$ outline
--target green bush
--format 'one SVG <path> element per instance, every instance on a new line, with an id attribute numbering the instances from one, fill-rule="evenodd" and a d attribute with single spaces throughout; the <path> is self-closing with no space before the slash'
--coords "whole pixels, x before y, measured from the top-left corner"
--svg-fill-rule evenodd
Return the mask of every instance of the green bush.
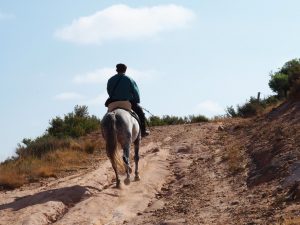
<path id="1" fill-rule="evenodd" d="M 250 100 L 243 105 L 240 106 L 239 104 L 237 107 L 237 114 L 241 117 L 251 117 L 256 115 L 260 112 L 261 112 L 264 107 L 262 103 L 258 101 L 253 97 L 251 97 Z"/>
<path id="2" fill-rule="evenodd" d="M 186 123 L 186 120 L 185 119 L 180 117 L 174 116 L 173 116 L 166 115 L 162 117 L 162 120 L 165 124 L 170 125 L 182 124 Z"/>
<path id="3" fill-rule="evenodd" d="M 278 96 L 272 96 L 274 95 L 270 96 L 260 101 L 261 105 L 262 103 L 264 107 L 265 107 L 276 104 L 277 103 L 280 101 L 277 97 Z"/>
<path id="4" fill-rule="evenodd" d="M 291 87 L 290 92 L 290 98 L 300 98 L 300 79 L 299 79 L 295 81 L 293 86 Z"/>
<path id="5" fill-rule="evenodd" d="M 226 111 L 226 115 L 229 117 L 233 117 L 231 118 L 238 117 L 239 116 L 237 112 L 236 111 L 233 106 L 228 106 L 230 107 L 227 107 L 225 111 Z"/>
<path id="6" fill-rule="evenodd" d="M 272 74 L 271 73 L 271 78 L 269 82 L 269 85 L 272 90 L 277 93 L 278 97 L 289 97 L 294 98 L 292 97 L 300 96 L 300 59 L 294 59 L 285 63 L 283 67 L 276 72 Z"/>
<path id="7" fill-rule="evenodd" d="M 99 129 L 100 125 L 100 120 L 95 116 L 89 116 L 88 110 L 87 106 L 80 106 L 76 105 L 73 112 L 69 113 L 62 118 L 56 117 L 49 122 L 50 126 L 44 135 L 32 140 L 33 139 L 24 138 L 21 144 L 18 144 L 16 151 L 16 154 L 20 157 L 24 157 L 31 156 L 35 157 L 40 158 L 48 152 L 53 151 L 60 149 L 68 149 L 73 148 L 72 143 L 73 143 L 72 138 L 78 138 L 98 129 Z M 87 152 L 92 152 L 92 149 L 88 149 Z"/>
<path id="8" fill-rule="evenodd" d="M 209 121 L 209 119 L 202 115 L 196 115 L 198 116 L 192 115 L 191 115 L 188 117 L 181 117 L 165 115 L 163 117 L 153 116 L 149 117 L 148 121 L 147 121 L 149 126 L 153 126 L 172 125 L 183 124 L 192 123 L 205 122 Z"/>
<path id="9" fill-rule="evenodd" d="M 279 98 L 285 97 L 285 98 L 287 97 L 287 93 L 289 89 L 289 86 L 288 75 L 283 73 L 276 73 L 274 74 L 270 74 L 271 78 L 269 82 L 269 86 L 272 90 L 273 91 L 277 94 Z"/>
<path id="10" fill-rule="evenodd" d="M 271 105 L 273 105 L 280 101 L 277 96 L 270 96 L 266 98 L 261 100 L 254 97 L 250 97 L 250 100 L 246 101 L 247 102 L 242 105 L 237 105 L 237 109 L 235 110 L 233 106 L 227 107 L 226 112 L 227 116 L 230 117 L 245 117 L 243 118 L 255 116 L 262 112 L 264 109 Z"/>
<path id="11" fill-rule="evenodd" d="M 202 115 L 196 115 L 198 116 L 192 115 L 190 115 L 189 118 L 189 122 L 192 123 L 207 122 L 210 120 L 206 117 Z"/>
<path id="12" fill-rule="evenodd" d="M 165 125 L 167 124 L 163 121 L 162 120 L 160 117 L 156 116 L 151 116 L 147 121 L 148 125 L 151 126 L 160 126 Z"/>
<path id="13" fill-rule="evenodd" d="M 62 118 L 58 117 L 55 118 L 50 121 L 50 126 L 47 130 L 47 131 L 49 135 L 61 138 L 68 137 L 78 138 L 79 137 L 87 134 L 95 130 L 99 129 L 100 124 L 100 120 L 95 116 L 89 116 L 88 110 L 87 106 L 80 106 L 76 105 L 74 109 L 74 112 L 69 113 Z"/>

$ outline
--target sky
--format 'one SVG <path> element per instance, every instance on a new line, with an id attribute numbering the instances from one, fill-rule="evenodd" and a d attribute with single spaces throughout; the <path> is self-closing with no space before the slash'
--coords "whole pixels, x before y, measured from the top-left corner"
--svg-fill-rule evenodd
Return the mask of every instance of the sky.
<path id="1" fill-rule="evenodd" d="M 127 75 L 131 76 L 138 84 L 141 95 L 141 105 L 155 115 L 172 115 L 181 116 L 202 114 L 211 117 L 224 114 L 227 106 L 242 104 L 260 91 L 264 97 L 272 94 L 268 84 L 270 71 L 275 71 L 290 59 L 299 58 L 300 48 L 299 42 L 300 30 L 300 0 L 247 0 L 243 1 L 233 0 L 193 0 L 185 1 L 173 0 L 151 1 L 141 0 L 119 1 L 80 0 L 8 1 L 0 0 L 0 101 L 1 105 L 0 116 L 0 161 L 12 155 L 23 138 L 35 138 L 43 134 L 49 125 L 50 119 L 72 112 L 75 105 L 87 105 L 90 113 L 100 118 L 105 114 L 106 84 L 108 78 L 115 74 L 115 64 L 124 62 L 128 67 Z"/>

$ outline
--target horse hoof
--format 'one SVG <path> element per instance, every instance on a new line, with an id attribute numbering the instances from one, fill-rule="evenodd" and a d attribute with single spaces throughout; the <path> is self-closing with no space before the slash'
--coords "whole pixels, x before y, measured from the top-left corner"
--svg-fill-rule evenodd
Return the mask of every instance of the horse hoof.
<path id="1" fill-rule="evenodd" d="M 138 174 L 137 177 L 136 175 L 134 180 L 136 181 L 140 181 L 140 176 Z"/>
<path id="2" fill-rule="evenodd" d="M 116 183 L 116 188 L 120 189 L 121 188 L 121 184 L 120 180 L 117 180 Z"/>
<path id="3" fill-rule="evenodd" d="M 126 178 L 124 181 L 125 186 L 126 185 L 129 185 L 130 183 L 130 178 Z"/>

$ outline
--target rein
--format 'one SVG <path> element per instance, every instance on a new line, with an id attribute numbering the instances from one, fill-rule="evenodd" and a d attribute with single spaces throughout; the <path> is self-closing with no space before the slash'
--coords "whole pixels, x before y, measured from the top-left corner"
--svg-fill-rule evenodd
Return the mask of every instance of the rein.
<path id="1" fill-rule="evenodd" d="M 152 116 L 154 117 L 156 115 L 153 114 L 148 110 L 143 107 L 141 108 Z"/>

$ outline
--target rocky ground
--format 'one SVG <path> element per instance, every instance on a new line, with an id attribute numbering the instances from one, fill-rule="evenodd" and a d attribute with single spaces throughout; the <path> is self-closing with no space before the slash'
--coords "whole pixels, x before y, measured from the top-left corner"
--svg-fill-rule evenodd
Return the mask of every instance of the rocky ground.
<path id="1" fill-rule="evenodd" d="M 270 114 L 253 119 L 243 120 L 229 120 L 217 122 L 168 126 L 153 128 L 150 136 L 144 139 L 141 149 L 140 169 L 141 181 L 133 182 L 127 186 L 123 184 L 121 189 L 114 188 L 114 175 L 108 160 L 101 161 L 97 167 L 73 175 L 32 184 L 12 191 L 0 191 L 0 224 L 22 224 L 26 225 L 43 224 L 79 224 L 84 225 L 95 224 L 237 224 L 300 224 L 300 190 L 299 186 L 300 176 L 299 148 L 300 140 L 300 102 L 275 108 Z"/>

